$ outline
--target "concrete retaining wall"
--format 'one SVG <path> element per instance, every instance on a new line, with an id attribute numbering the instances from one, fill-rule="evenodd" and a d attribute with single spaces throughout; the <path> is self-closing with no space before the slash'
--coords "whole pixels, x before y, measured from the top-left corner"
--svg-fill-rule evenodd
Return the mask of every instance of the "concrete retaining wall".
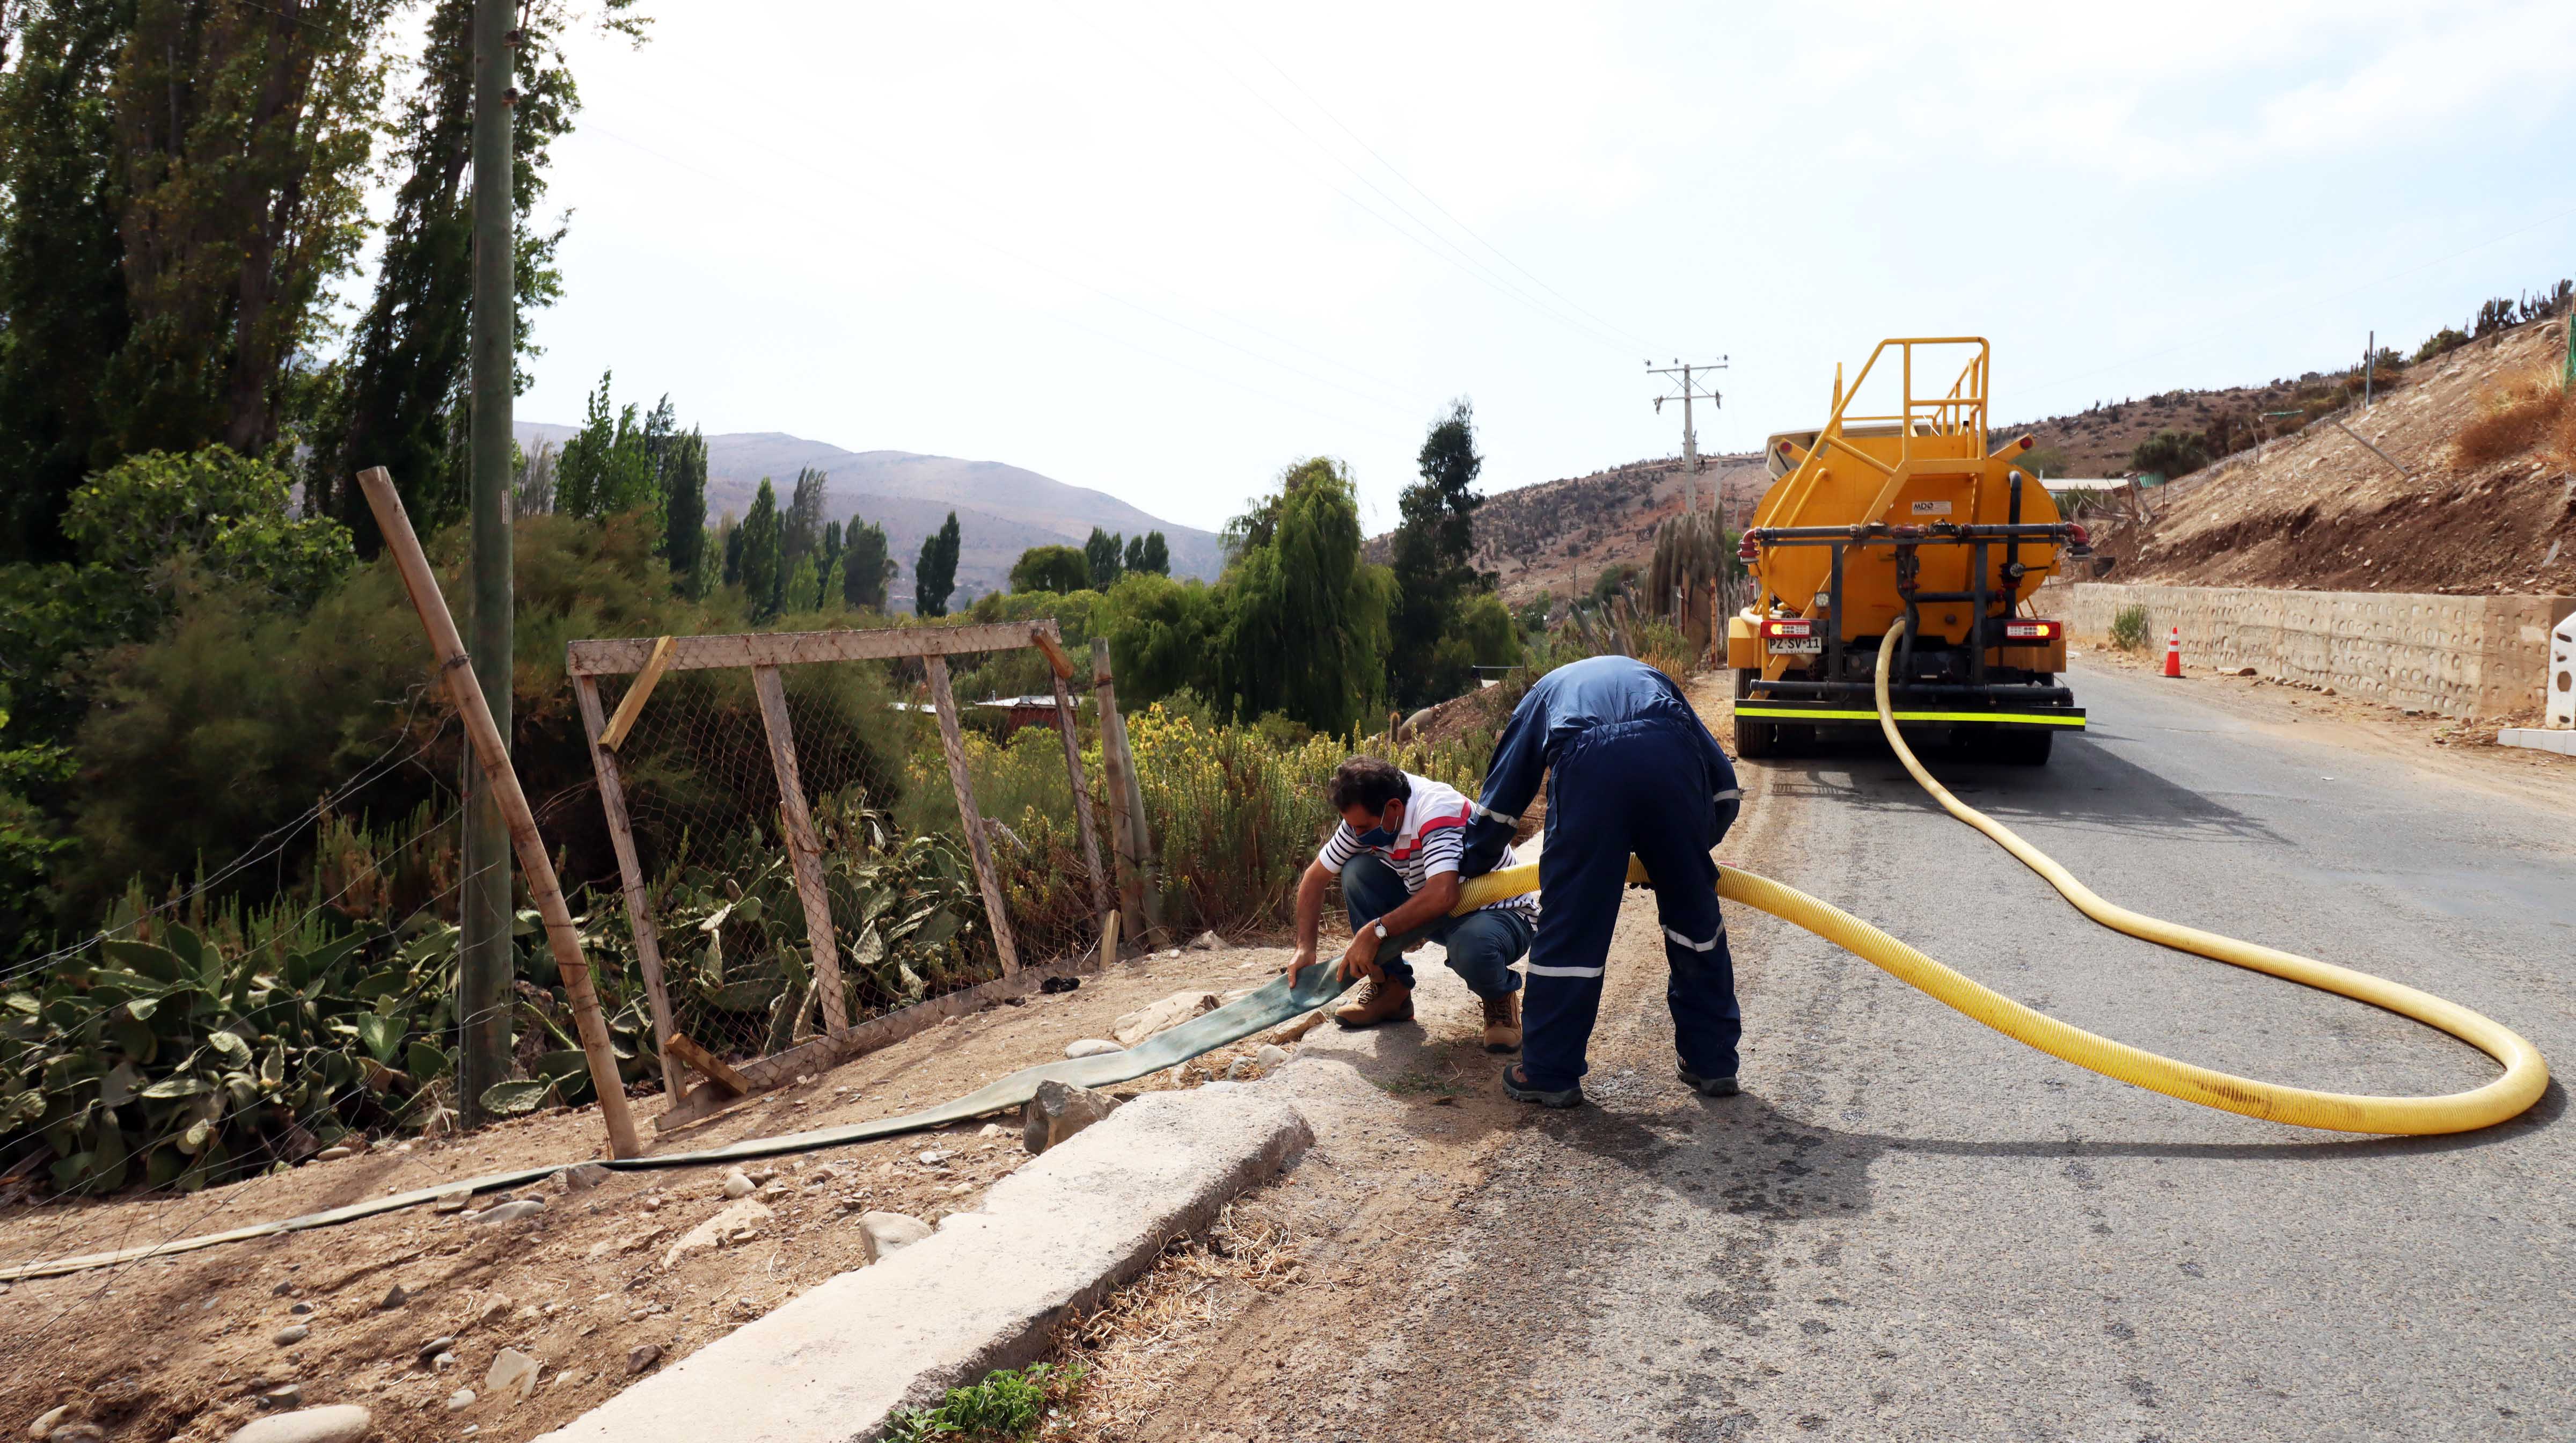
<path id="1" fill-rule="evenodd" d="M 2100 643 L 2120 609 L 2137 604 L 2148 610 L 2151 651 L 2160 654 L 2170 627 L 2179 626 L 2186 668 L 2255 668 L 2259 675 L 2338 688 L 2340 692 L 2399 707 L 2419 707 L 2455 717 L 2484 717 L 2537 708 L 2541 703 L 2550 628 L 2576 608 L 2576 598 L 2537 596 L 2464 596 L 2086 583 L 2050 588 L 2041 610 L 2065 617 L 2076 636 Z"/>

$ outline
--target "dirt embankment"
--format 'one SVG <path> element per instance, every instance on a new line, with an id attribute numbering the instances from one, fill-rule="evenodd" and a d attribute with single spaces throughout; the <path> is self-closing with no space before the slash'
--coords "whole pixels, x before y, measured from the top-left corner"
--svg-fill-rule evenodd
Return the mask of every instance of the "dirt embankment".
<path id="1" fill-rule="evenodd" d="M 2576 415 L 2554 388 L 2565 353 L 2565 320 L 2550 320 L 2500 333 L 2410 369 L 2405 387 L 2368 410 L 2353 408 L 2310 424 L 2298 434 L 2148 493 L 2150 522 L 2106 527 L 2098 539 L 2115 581 L 2396 592 L 2568 594 L 2576 589 Z"/>
<path id="2" fill-rule="evenodd" d="M 96 1426 L 110 1443 L 215 1443 L 267 1409 L 357 1402 L 372 1411 L 375 1443 L 450 1443 L 471 1426 L 478 1443 L 515 1443 L 563 1425 L 650 1370 L 668 1365 L 829 1277 L 867 1262 L 862 1214 L 882 1210 L 930 1221 L 977 1206 L 985 1187 L 1028 1159 L 1011 1117 L 996 1136 L 972 1124 L 743 1165 L 760 1190 L 740 1201 L 725 1196 L 723 1167 L 616 1173 L 592 1188 L 542 1185 L 473 1200 L 479 1210 L 512 1196 L 544 1200 L 534 1217 L 495 1221 L 419 1207 L 346 1224 L 0 1288 L 0 1424 L 16 1435 L 56 1406 L 69 1405 L 59 1424 Z M 1281 956 L 1226 949 L 1151 957 L 1087 977 L 1078 990 L 975 1013 L 668 1135 L 646 1134 L 654 1153 L 690 1150 L 911 1111 L 1055 1057 L 1075 1038 L 1106 1036 L 1117 1016 L 1182 988 L 1225 994 L 1265 982 Z M 0 1260 L 15 1262 L 167 1241 L 504 1170 L 597 1157 L 603 1144 L 595 1109 L 554 1110 L 464 1137 L 393 1144 L 190 1196 L 136 1192 L 97 1202 L 57 1201 L 0 1209 Z M 485 1384 L 501 1349 L 516 1348 L 541 1364 L 534 1394 L 519 1402 Z M 1191 1064 L 1192 1084 L 1252 1053 L 1257 1038 Z M 1162 1073 L 1111 1090 L 1122 1096 L 1175 1084 Z M 719 1235 L 682 1242 L 732 1209 Z"/>

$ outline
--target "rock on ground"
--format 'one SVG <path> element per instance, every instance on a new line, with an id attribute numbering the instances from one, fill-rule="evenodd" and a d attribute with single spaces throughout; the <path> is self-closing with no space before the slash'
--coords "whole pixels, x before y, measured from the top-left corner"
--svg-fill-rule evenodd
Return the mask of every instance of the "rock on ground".
<path id="1" fill-rule="evenodd" d="M 368 1409 L 351 1403 L 299 1410 L 257 1420 L 234 1432 L 229 1443 L 358 1443 L 368 1436 L 374 1422 Z"/>
<path id="2" fill-rule="evenodd" d="M 512 1347 L 503 1347 L 497 1352 L 485 1378 L 485 1386 L 495 1397 L 513 1391 L 521 1401 L 532 1392 L 541 1367 L 535 1358 Z"/>
<path id="3" fill-rule="evenodd" d="M 1133 1047 L 1137 1042 L 1213 1010 L 1220 1004 L 1215 993 L 1203 991 L 1188 991 L 1170 995 L 1142 1009 L 1119 1018 L 1113 1027 L 1113 1036 L 1121 1048 Z"/>
<path id="4" fill-rule="evenodd" d="M 663 1262 L 666 1269 L 688 1254 L 744 1240 L 758 1231 L 773 1215 L 772 1210 L 755 1198 L 742 1197 L 686 1233 L 666 1251 Z"/>
<path id="5" fill-rule="evenodd" d="M 1118 1100 L 1108 1094 L 1051 1079 L 1041 1082 L 1033 1099 L 1023 1107 L 1023 1144 L 1031 1154 L 1041 1154 L 1109 1115 L 1118 1105 Z"/>
<path id="6" fill-rule="evenodd" d="M 1065 1052 L 1067 1058 L 1074 1059 L 1117 1052 L 1123 1050 L 1118 1043 L 1104 1039 L 1079 1039 L 1067 1045 Z"/>
<path id="7" fill-rule="evenodd" d="M 893 1251 L 928 1238 L 934 1232 L 929 1224 L 909 1215 L 879 1211 L 870 1211 L 862 1214 L 859 1221 L 869 1240 L 870 1262 L 874 1261 Z"/>

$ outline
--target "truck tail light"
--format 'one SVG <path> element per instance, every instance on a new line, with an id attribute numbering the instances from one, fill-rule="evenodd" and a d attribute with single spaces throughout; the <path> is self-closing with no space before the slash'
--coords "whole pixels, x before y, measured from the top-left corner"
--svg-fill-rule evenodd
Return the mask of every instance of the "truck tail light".
<path id="1" fill-rule="evenodd" d="M 1808 638 L 1816 635 L 1816 621 L 1810 618 L 1786 618 L 1782 619 L 1766 619 L 1761 624 L 1761 634 L 1766 638 Z"/>
<path id="2" fill-rule="evenodd" d="M 2053 642 L 2063 637 L 2063 623 L 2053 620 L 2008 620 L 2003 624 L 2002 633 L 2005 641 L 2022 642 Z"/>

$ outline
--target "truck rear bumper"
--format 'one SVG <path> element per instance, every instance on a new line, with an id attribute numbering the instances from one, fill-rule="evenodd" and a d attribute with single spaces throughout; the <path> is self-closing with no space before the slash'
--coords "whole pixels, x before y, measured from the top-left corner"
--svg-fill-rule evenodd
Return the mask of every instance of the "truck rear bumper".
<path id="1" fill-rule="evenodd" d="M 1980 707 L 1971 702 L 1957 705 L 1897 708 L 1893 714 L 1899 725 L 1964 726 L 2082 730 L 2087 726 L 2083 709 L 2069 706 L 2016 706 Z M 1746 699 L 1736 701 L 1734 711 L 1740 717 L 1774 721 L 1831 724 L 1876 724 L 1879 718 L 1875 707 L 1858 707 L 1833 701 Z"/>

